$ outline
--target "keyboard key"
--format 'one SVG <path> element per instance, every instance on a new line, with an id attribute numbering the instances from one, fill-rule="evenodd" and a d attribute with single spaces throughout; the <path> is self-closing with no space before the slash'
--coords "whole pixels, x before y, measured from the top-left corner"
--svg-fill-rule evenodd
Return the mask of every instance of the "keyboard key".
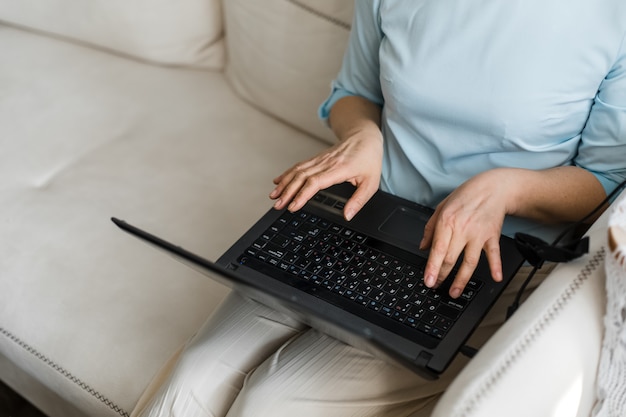
<path id="1" fill-rule="evenodd" d="M 460 313 L 460 310 L 450 307 L 446 305 L 441 304 L 436 308 L 436 312 L 452 320 L 457 319 Z"/>
<path id="2" fill-rule="evenodd" d="M 279 246 L 272 243 L 267 243 L 263 248 L 266 252 L 273 256 L 277 258 L 281 258 L 285 255 L 286 251 L 282 248 Z"/>
<path id="3" fill-rule="evenodd" d="M 476 291 L 469 289 L 466 288 L 463 292 L 460 297 L 463 299 L 470 301 L 474 296 L 476 292 Z"/>
<path id="4" fill-rule="evenodd" d="M 420 322 L 417 327 L 417 329 L 431 336 L 433 336 L 440 339 L 442 338 L 444 334 L 442 330 L 434 326 Z"/>
<path id="5" fill-rule="evenodd" d="M 366 236 L 359 233 L 355 233 L 352 238 L 353 238 L 353 240 L 361 244 L 366 242 L 367 238 Z"/>
<path id="6" fill-rule="evenodd" d="M 322 229 L 317 226 L 313 224 L 308 223 L 304 223 L 299 229 L 301 232 L 313 237 L 317 236 L 318 235 L 322 232 Z"/>
<path id="7" fill-rule="evenodd" d="M 443 300 L 442 299 L 442 303 L 449 306 L 459 310 L 463 310 L 467 304 L 467 301 L 463 299 L 455 299 L 447 298 Z"/>
<path id="8" fill-rule="evenodd" d="M 445 332 L 449 330 L 451 328 L 453 321 L 445 317 L 441 316 L 439 316 L 435 322 L 434 325 L 439 328 L 443 330 Z"/>
<path id="9" fill-rule="evenodd" d="M 263 240 L 270 241 L 275 235 L 276 234 L 270 231 L 266 231 L 261 235 L 261 239 Z"/>
<path id="10" fill-rule="evenodd" d="M 404 324 L 405 324 L 413 328 L 416 328 L 418 324 L 418 320 L 412 317 L 408 316 L 405 319 Z"/>
<path id="11" fill-rule="evenodd" d="M 263 239 L 257 239 L 252 245 L 253 248 L 258 249 L 263 249 L 267 243 L 267 241 Z"/>
<path id="12" fill-rule="evenodd" d="M 375 311 L 379 311 L 382 306 L 379 301 L 374 300 L 370 300 L 367 305 L 367 307 Z"/>
<path id="13" fill-rule="evenodd" d="M 320 220 L 320 218 L 319 217 L 314 215 L 310 215 L 307 220 L 308 223 L 313 224 L 317 224 Z"/>

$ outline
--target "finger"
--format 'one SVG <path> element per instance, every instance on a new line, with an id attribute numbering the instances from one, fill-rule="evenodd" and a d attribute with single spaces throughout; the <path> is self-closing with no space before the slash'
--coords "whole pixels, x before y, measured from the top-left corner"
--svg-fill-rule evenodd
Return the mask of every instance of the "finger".
<path id="1" fill-rule="evenodd" d="M 485 247 L 485 251 L 488 262 L 493 280 L 497 282 L 501 282 L 503 278 L 502 266 L 502 262 L 500 249 L 499 238 L 492 238 L 486 242 Z"/>
<path id="2" fill-rule="evenodd" d="M 276 188 L 276 193 L 273 192 L 271 195 L 275 195 L 276 201 L 273 208 L 282 209 L 293 203 L 293 200 L 300 194 L 302 189 L 311 178 L 320 174 L 326 168 L 316 165 L 312 165 L 309 167 L 298 165 L 284 176 L 279 184 Z M 300 205 L 303 206 L 306 201 Z M 319 190 L 318 188 L 313 194 Z M 290 210 L 295 211 L 295 209 L 291 209 Z"/>
<path id="3" fill-rule="evenodd" d="M 302 185 L 293 198 L 288 207 L 289 211 L 294 212 L 300 209 L 319 191 L 327 188 L 333 185 L 345 182 L 346 180 L 346 176 L 342 170 L 329 169 L 309 176 L 305 179 Z"/>
<path id="4" fill-rule="evenodd" d="M 432 288 L 436 285 L 440 274 L 441 267 L 446 257 L 452 236 L 452 232 L 450 228 L 440 227 L 435 229 L 432 241 L 431 249 L 425 269 L 424 280 L 425 285 Z"/>
<path id="5" fill-rule="evenodd" d="M 463 239 L 455 238 L 454 232 L 449 243 L 447 251 L 445 255 L 441 264 L 437 278 L 437 286 L 444 282 L 451 273 L 467 244 L 467 239 Z"/>
<path id="6" fill-rule="evenodd" d="M 452 298 L 458 298 L 462 293 L 478 265 L 482 252 L 482 248 L 478 245 L 473 245 L 469 244 L 466 248 L 464 254 L 463 259 L 452 284 L 450 288 L 449 293 Z"/>
<path id="7" fill-rule="evenodd" d="M 292 166 L 277 177 L 273 179 L 273 183 L 277 185 L 274 190 L 270 193 L 270 198 L 275 199 L 280 197 L 284 191 L 287 185 L 291 183 L 294 178 L 299 174 L 307 171 L 321 164 L 324 159 L 325 152 L 314 157 L 304 161 L 302 161 Z"/>
<path id="8" fill-rule="evenodd" d="M 292 180 L 295 174 L 296 166 L 294 166 L 283 173 L 279 176 L 273 179 L 273 182 L 276 186 L 271 192 L 269 196 L 272 199 L 278 199 L 283 193 L 286 187 Z"/>
<path id="9" fill-rule="evenodd" d="M 309 160 L 298 163 L 294 165 L 277 177 L 273 179 L 273 182 L 276 186 L 270 194 L 270 198 L 274 199 L 279 197 L 283 192 L 287 185 L 291 182 L 298 172 L 301 172 L 307 169 L 312 165 Z"/>
<path id="10" fill-rule="evenodd" d="M 374 181 L 367 181 L 360 185 L 358 185 L 354 193 L 346 203 L 344 210 L 344 216 L 346 220 L 350 221 L 361 209 L 370 199 L 374 195 L 378 188 L 378 184 Z"/>

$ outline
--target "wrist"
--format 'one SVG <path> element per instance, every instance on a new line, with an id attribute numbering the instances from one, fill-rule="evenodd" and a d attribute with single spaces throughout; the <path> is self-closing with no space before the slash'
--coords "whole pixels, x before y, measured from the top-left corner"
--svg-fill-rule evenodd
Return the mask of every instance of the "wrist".
<path id="1" fill-rule="evenodd" d="M 502 187 L 506 187 L 506 214 L 535 220 L 548 223 L 576 221 L 588 214 L 605 196 L 604 190 L 598 180 L 590 173 L 584 169 L 573 166 L 562 166 L 543 170 L 535 170 L 519 168 L 500 168 L 490 171 L 494 176 L 493 181 L 497 181 Z"/>
<path id="2" fill-rule="evenodd" d="M 364 135 L 376 137 L 382 140 L 382 134 L 380 126 L 381 112 L 381 108 L 375 104 L 361 97 L 353 96 L 349 96 L 341 99 L 334 105 L 330 112 L 329 123 L 337 138 L 342 141 L 352 137 Z"/>
<path id="3" fill-rule="evenodd" d="M 517 168 L 495 168 L 482 174 L 488 183 L 492 185 L 494 192 L 497 192 L 501 199 L 504 209 L 504 215 L 522 216 L 530 209 L 526 206 L 531 202 L 529 189 L 533 189 L 531 184 L 536 180 L 533 177 L 534 171 Z"/>

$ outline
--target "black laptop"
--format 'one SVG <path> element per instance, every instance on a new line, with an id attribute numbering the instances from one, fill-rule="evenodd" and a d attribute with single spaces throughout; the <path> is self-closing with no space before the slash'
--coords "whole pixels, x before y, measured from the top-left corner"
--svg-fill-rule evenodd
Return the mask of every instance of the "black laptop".
<path id="1" fill-rule="evenodd" d="M 511 238 L 502 236 L 500 240 L 504 282 L 494 283 L 484 256 L 462 295 L 455 300 L 448 296 L 452 275 L 436 291 L 423 285 L 423 272 L 428 254 L 418 249 L 425 224 L 432 213 L 431 209 L 381 191 L 377 192 L 350 222 L 344 220 L 342 213 L 345 203 L 355 189 L 349 184 L 340 184 L 319 192 L 303 209 L 295 213 L 271 209 L 214 263 L 117 219 L 111 219 L 122 229 L 158 247 L 254 300 L 295 316 L 312 327 L 352 345 L 401 364 L 432 380 L 445 370 L 457 353 L 463 349 L 468 338 L 503 291 L 524 261 Z"/>

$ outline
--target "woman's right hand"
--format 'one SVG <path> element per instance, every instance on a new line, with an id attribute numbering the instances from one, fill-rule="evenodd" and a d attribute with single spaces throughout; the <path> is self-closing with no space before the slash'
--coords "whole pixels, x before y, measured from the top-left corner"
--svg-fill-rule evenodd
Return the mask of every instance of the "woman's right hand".
<path id="1" fill-rule="evenodd" d="M 270 198 L 276 200 L 273 208 L 280 209 L 287 207 L 290 212 L 295 212 L 304 206 L 318 191 L 343 182 L 349 182 L 356 187 L 356 191 L 346 203 L 344 209 L 344 216 L 347 220 L 351 220 L 379 188 L 383 153 L 383 140 L 380 130 L 372 129 L 366 129 L 357 131 L 345 139 L 314 157 L 296 164 L 272 181 L 277 185 L 270 194 Z"/>

